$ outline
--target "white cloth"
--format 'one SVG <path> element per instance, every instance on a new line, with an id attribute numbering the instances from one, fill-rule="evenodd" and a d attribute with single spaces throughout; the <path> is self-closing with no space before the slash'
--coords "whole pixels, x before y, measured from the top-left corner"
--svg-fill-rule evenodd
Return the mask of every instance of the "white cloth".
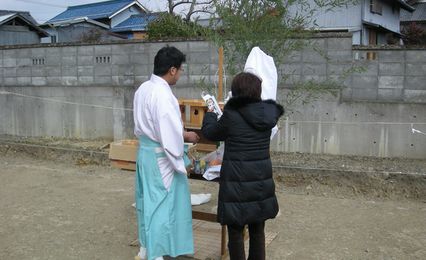
<path id="1" fill-rule="evenodd" d="M 277 87 L 277 83 L 278 77 L 277 70 L 273 58 L 265 53 L 258 47 L 253 47 L 245 63 L 244 72 L 252 73 L 261 79 L 262 83 L 262 91 L 261 96 L 262 100 L 272 99 L 276 101 Z M 272 139 L 278 131 L 278 127 L 276 126 L 272 129 L 271 138 Z"/>
<path id="2" fill-rule="evenodd" d="M 134 133 L 137 137 L 144 135 L 153 140 L 160 143 L 167 157 L 158 158 L 158 165 L 161 173 L 164 186 L 169 190 L 171 184 L 173 180 L 174 170 L 185 175 L 186 171 L 183 158 L 184 152 L 183 127 L 181 119 L 181 115 L 178 101 L 172 92 L 168 83 L 162 78 L 153 74 L 149 81 L 144 82 L 138 89 L 135 94 L 133 107 L 135 128 Z"/>
<path id="3" fill-rule="evenodd" d="M 262 91 L 261 96 L 262 100 L 272 99 L 276 101 L 277 87 L 277 78 L 278 80 L 277 70 L 273 58 L 265 53 L 258 47 L 254 47 L 247 58 L 244 69 L 244 72 L 252 73 L 258 77 L 262 80 Z"/>
<path id="4" fill-rule="evenodd" d="M 210 166 L 208 167 L 203 175 L 204 178 L 209 181 L 217 178 L 221 176 L 220 175 L 221 165 L 213 165 L 215 166 Z"/>
<path id="5" fill-rule="evenodd" d="M 139 250 L 137 257 L 138 255 L 139 259 L 144 260 L 146 260 L 147 256 L 146 248 L 144 247 L 140 247 L 140 252 Z"/>
<path id="6" fill-rule="evenodd" d="M 206 203 L 208 203 L 211 199 L 211 194 L 207 193 L 209 194 L 199 193 L 201 194 L 191 194 L 191 205 L 200 205 Z"/>

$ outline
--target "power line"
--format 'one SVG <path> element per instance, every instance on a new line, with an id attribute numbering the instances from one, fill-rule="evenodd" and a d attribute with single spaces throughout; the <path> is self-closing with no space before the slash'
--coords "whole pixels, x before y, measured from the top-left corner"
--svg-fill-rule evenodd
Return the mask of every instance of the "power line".
<path id="1" fill-rule="evenodd" d="M 38 1 L 30 0 L 17 0 L 15 1 L 19 1 L 27 3 L 42 5 L 54 7 L 61 8 L 67 8 L 68 6 L 59 5 L 47 3 Z"/>

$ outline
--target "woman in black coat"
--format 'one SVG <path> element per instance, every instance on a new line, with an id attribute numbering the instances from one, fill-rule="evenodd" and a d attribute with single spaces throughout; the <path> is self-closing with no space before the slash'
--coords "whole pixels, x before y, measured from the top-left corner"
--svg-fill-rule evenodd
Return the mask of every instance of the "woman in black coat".
<path id="1" fill-rule="evenodd" d="M 265 259 L 265 241 L 264 226 L 265 220 L 275 217 L 279 209 L 277 199 L 275 195 L 275 186 L 272 174 L 272 166 L 269 154 L 271 130 L 277 123 L 284 111 L 283 107 L 272 100 L 261 101 L 261 80 L 253 74 L 247 73 L 240 73 L 233 79 L 231 87 L 233 97 L 225 105 L 222 117 L 217 122 L 217 115 L 212 112 L 207 112 L 203 121 L 202 132 L 205 137 L 214 141 L 225 141 L 225 150 L 221 169 L 218 208 L 217 216 L 220 223 L 228 226 L 229 241 L 228 246 L 231 260 L 245 259 L 243 234 L 243 227 L 248 223 L 250 239 L 249 259 Z"/>

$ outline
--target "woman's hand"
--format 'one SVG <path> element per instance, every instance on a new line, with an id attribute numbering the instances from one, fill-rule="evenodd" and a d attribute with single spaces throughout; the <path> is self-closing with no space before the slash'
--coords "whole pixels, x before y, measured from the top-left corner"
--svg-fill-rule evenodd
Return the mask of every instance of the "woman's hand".
<path id="1" fill-rule="evenodd" d="M 184 136 L 184 141 L 187 142 L 196 143 L 198 142 L 200 138 L 197 133 L 192 131 L 190 132 L 184 131 L 183 138 Z"/>

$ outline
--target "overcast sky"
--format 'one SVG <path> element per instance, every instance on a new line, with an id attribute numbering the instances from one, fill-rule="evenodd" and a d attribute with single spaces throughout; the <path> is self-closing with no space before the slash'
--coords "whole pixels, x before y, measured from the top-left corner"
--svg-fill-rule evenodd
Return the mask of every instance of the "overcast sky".
<path id="1" fill-rule="evenodd" d="M 60 1 L 56 0 L 0 0 L 0 9 L 4 10 L 27 11 L 33 16 L 38 23 L 43 23 L 57 15 L 65 10 L 69 6 L 79 5 L 84 4 L 106 1 L 107 0 L 64 0 Z M 141 4 L 151 11 L 166 11 L 166 0 L 138 0 Z"/>

